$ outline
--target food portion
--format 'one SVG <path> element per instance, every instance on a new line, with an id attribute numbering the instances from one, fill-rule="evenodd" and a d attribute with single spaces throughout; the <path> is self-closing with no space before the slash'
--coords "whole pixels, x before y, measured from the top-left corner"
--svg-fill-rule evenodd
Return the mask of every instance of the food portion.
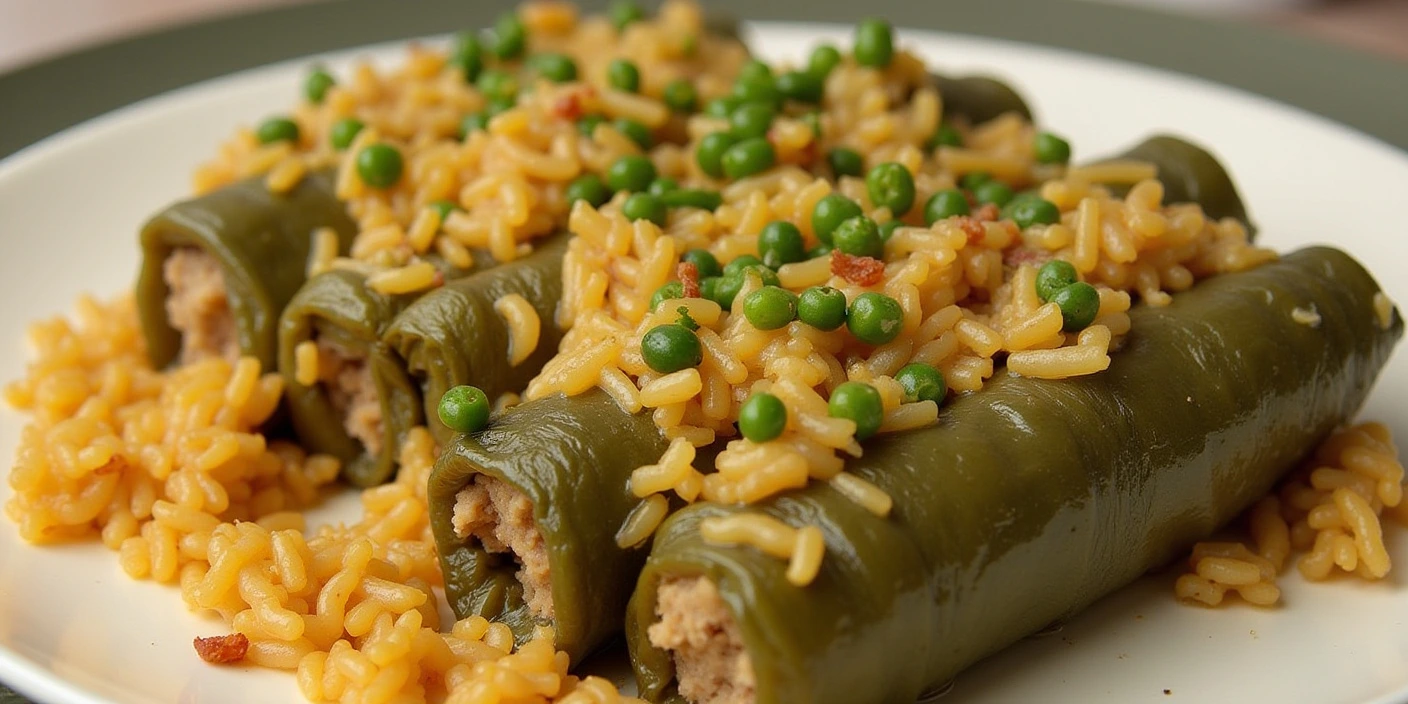
<path id="1" fill-rule="evenodd" d="M 1358 263 L 1334 249 L 1308 249 L 1246 272 L 1213 277 L 1174 297 L 1169 306 L 1137 308 L 1125 346 L 1103 373 L 1058 382 L 1000 373 L 981 391 L 946 404 L 943 425 L 875 438 L 845 470 L 885 491 L 895 502 L 887 519 L 874 515 L 834 488 L 818 484 L 751 507 L 700 503 L 673 516 L 662 527 L 629 610 L 628 638 L 647 700 L 661 697 L 677 678 L 689 701 L 909 701 L 978 659 L 1078 610 L 1171 558 L 1231 519 L 1269 490 L 1287 467 L 1309 452 L 1359 405 L 1403 331 L 1401 318 L 1381 328 L 1371 302 L 1380 289 Z M 707 579 L 717 589 L 738 633 L 758 682 L 751 698 L 707 683 L 728 650 L 727 640 L 694 648 L 713 628 L 680 612 L 679 589 L 708 593 L 690 579 Z M 768 524 L 820 526 L 830 556 L 805 590 L 788 578 L 788 564 L 768 556 Z M 1292 311 L 1311 304 L 1325 315 L 1318 329 L 1294 321 Z M 906 643 L 907 658 L 892 657 L 893 643 Z"/>
<path id="2" fill-rule="evenodd" d="M 271 191 L 262 178 L 247 179 L 172 206 L 152 218 L 140 232 L 143 261 L 135 293 L 151 364 L 159 368 L 175 362 L 187 364 L 219 357 L 232 362 L 243 356 L 252 356 L 266 368 L 272 368 L 277 357 L 278 316 L 306 278 L 309 257 L 319 245 L 335 252 L 347 250 L 356 229 L 343 204 L 335 196 L 329 175 L 314 173 L 283 191 Z"/>
<path id="3" fill-rule="evenodd" d="M 229 633 L 195 633 L 192 658 L 289 670 L 314 702 L 628 702 L 609 681 L 572 670 L 624 632 L 645 699 L 700 703 L 909 701 L 968 665 L 1192 549 L 1174 592 L 1191 603 L 1279 603 L 1276 579 L 1292 562 L 1311 580 L 1346 573 L 1379 580 L 1390 570 L 1381 516 L 1407 517 L 1397 450 L 1383 425 L 1347 426 L 1404 327 L 1398 311 L 1358 263 L 1333 248 L 1280 255 L 1261 245 L 1231 177 L 1210 152 L 1182 138 L 1159 135 L 1103 160 L 1080 155 L 1005 82 L 929 68 L 878 18 L 859 22 L 849 47 L 822 45 L 790 64 L 751 59 L 733 27 L 684 0 L 668 0 L 654 14 L 622 1 L 597 18 L 557 0 L 537 0 L 448 41 L 412 45 L 396 68 L 311 69 L 298 105 L 237 133 L 196 171 L 196 197 L 161 212 L 142 229 L 143 266 L 134 298 L 80 303 L 78 319 L 35 326 L 36 360 L 5 397 L 29 414 L 5 511 L 31 543 L 101 539 L 131 577 L 176 585 L 189 609 L 219 615 Z M 361 516 L 350 523 L 311 526 L 304 512 L 334 491 L 337 479 L 360 489 Z M 1203 542 L 1249 507 L 1249 538 Z"/>

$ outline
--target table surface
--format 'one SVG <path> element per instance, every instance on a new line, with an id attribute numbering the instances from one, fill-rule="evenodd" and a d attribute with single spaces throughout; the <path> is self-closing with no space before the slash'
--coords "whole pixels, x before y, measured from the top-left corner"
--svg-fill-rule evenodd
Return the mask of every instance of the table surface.
<path id="1" fill-rule="evenodd" d="M 175 26 L 279 6 L 304 3 L 309 0 L 0 0 L 0 79 L 27 66 L 91 46 Z M 1402 62 L 1408 76 L 1408 2 L 1397 0 L 1342 0 L 1322 3 L 1298 2 L 1269 4 L 1283 9 L 1265 9 L 1269 3 L 1259 3 L 1260 10 L 1226 16 L 1225 22 L 1277 27 Z M 0 685 L 0 704 L 23 704 L 27 701 Z M 1380 137 L 1403 144 L 1389 135 L 1380 133 Z M 0 148 L 0 158 L 12 149 Z"/>

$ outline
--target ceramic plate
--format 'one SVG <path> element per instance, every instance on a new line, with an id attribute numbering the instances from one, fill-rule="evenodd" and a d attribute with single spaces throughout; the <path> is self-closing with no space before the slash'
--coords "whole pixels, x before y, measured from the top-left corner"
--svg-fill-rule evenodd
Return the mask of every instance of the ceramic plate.
<path id="1" fill-rule="evenodd" d="M 942 701 L 946 704 L 1028 701 L 1211 702 L 1215 701 L 1392 702 L 1408 700 L 1408 579 L 1402 567 L 1382 583 L 1305 584 L 1293 574 L 1283 579 L 1284 605 L 1268 611 L 1242 606 L 1217 611 L 1181 606 L 1171 598 L 1172 574 L 1152 575 L 1101 602 L 1057 632 L 1026 641 L 962 674 Z M 1232 171 L 1267 243 L 1283 251 L 1316 242 L 1336 243 L 1369 264 L 1395 301 L 1408 302 L 1408 239 L 1401 234 L 1403 188 L 1408 182 L 1408 157 L 1385 144 L 1298 109 L 1196 79 L 1060 50 L 929 32 L 901 31 L 901 41 L 947 72 L 989 71 L 1019 86 L 1046 125 L 1070 137 L 1078 159 L 1112 152 L 1155 131 L 1173 131 L 1211 147 Z M 80 293 L 115 296 L 131 286 L 139 262 L 135 231 L 146 217 L 188 192 L 189 174 L 237 126 L 285 109 L 295 100 L 304 67 L 315 58 L 343 69 L 360 56 L 393 63 L 402 54 L 400 45 L 382 45 L 249 70 L 150 99 L 65 131 L 0 162 L 0 339 L 0 379 L 19 377 L 25 361 L 24 327 L 31 320 L 67 311 Z M 0 680 L 41 702 L 245 702 L 300 701 L 292 676 L 281 672 L 204 666 L 191 649 L 192 637 L 224 631 L 221 622 L 187 612 L 175 588 L 126 579 L 111 552 L 95 544 L 34 548 L 21 543 L 11 522 L 0 518 Z M 798 59 L 820 39 L 845 40 L 845 30 L 829 26 L 754 24 L 753 45 L 772 60 Z M 1408 356 L 1396 356 L 1363 413 L 1387 421 L 1401 438 L 1408 438 Z M 0 410 L 0 454 L 12 457 L 23 417 Z M 1394 528 L 1387 537 L 1396 562 L 1408 566 L 1408 531 Z M 316 513 L 319 520 L 353 512 L 350 493 Z"/>

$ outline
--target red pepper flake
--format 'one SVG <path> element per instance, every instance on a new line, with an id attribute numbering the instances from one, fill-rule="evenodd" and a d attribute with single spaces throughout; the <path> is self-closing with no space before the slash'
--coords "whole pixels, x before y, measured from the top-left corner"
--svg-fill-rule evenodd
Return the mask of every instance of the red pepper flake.
<path id="1" fill-rule="evenodd" d="M 225 636 L 199 637 L 194 638 L 194 649 L 205 662 L 213 664 L 226 664 L 243 660 L 249 648 L 249 640 L 243 633 L 234 633 Z"/>
<path id="2" fill-rule="evenodd" d="M 849 282 L 862 286 L 872 286 L 878 284 L 883 278 L 885 266 L 883 262 L 871 257 L 850 255 L 838 250 L 833 249 L 831 253 L 830 269 L 833 274 L 844 278 Z"/>
<path id="3" fill-rule="evenodd" d="M 973 212 L 973 216 L 980 221 L 989 222 L 998 220 L 1000 213 L 998 206 L 992 203 L 987 203 L 982 206 Z"/>
<path id="4" fill-rule="evenodd" d="M 559 117 L 569 120 L 576 120 L 582 115 L 581 96 L 576 92 L 571 92 L 559 98 L 555 103 L 553 107 L 553 113 Z"/>
<path id="5" fill-rule="evenodd" d="M 698 269 L 694 263 L 690 262 L 681 262 L 677 268 L 677 275 L 682 285 L 683 293 L 683 297 L 688 298 L 696 298 L 700 297 L 700 291 Z"/>
<path id="6" fill-rule="evenodd" d="M 982 222 L 971 216 L 955 216 L 952 220 L 966 235 L 969 244 L 979 244 L 986 238 L 986 230 Z"/>

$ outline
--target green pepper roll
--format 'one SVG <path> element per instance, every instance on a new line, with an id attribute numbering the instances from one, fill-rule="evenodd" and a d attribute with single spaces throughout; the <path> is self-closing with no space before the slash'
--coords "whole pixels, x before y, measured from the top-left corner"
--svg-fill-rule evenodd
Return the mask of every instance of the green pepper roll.
<path id="1" fill-rule="evenodd" d="M 1128 342 L 1105 373 L 1053 382 L 1000 373 L 983 388 L 946 406 L 941 425 L 875 439 L 846 469 L 886 491 L 895 501 L 890 518 L 876 517 L 823 483 L 749 507 L 695 504 L 662 525 L 628 611 L 627 637 L 644 697 L 657 702 L 680 693 L 702 702 L 723 690 L 756 702 L 907 702 L 976 661 L 1055 621 L 1069 617 L 1097 599 L 1174 558 L 1262 497 L 1289 468 L 1359 407 L 1403 329 L 1401 317 L 1382 327 L 1372 304 L 1379 287 L 1357 262 L 1336 249 L 1303 250 L 1250 271 L 1214 277 L 1175 297 L 1168 308 L 1137 308 Z M 801 589 L 785 580 L 786 563 L 747 547 L 710 545 L 699 536 L 702 519 L 745 511 L 761 512 L 792 525 L 818 525 L 825 535 L 826 556 L 816 581 Z M 1320 314 L 1318 326 L 1298 322 L 1292 311 L 1311 307 Z M 711 617 L 714 635 L 699 632 Z"/>
<path id="2" fill-rule="evenodd" d="M 383 342 L 403 360 L 410 375 L 420 389 L 427 424 L 438 443 L 445 444 L 454 434 L 438 419 L 437 406 L 445 391 L 462 383 L 479 387 L 493 400 L 505 392 L 520 392 L 556 351 L 562 332 L 554 319 L 562 290 L 562 261 L 569 237 L 563 234 L 538 243 L 532 254 L 473 276 L 453 281 L 422 296 L 398 315 L 384 333 Z M 495 300 L 516 293 L 531 303 L 539 318 L 539 339 L 533 352 L 518 365 L 510 364 L 511 333 L 509 324 L 494 308 Z"/>
<path id="3" fill-rule="evenodd" d="M 985 76 L 972 76 L 952 77 L 930 73 L 931 84 L 939 93 L 945 117 L 961 117 L 973 125 L 984 123 L 1005 113 L 1015 112 L 1030 122 L 1032 114 L 1025 100 L 1007 83 Z"/>
<path id="4" fill-rule="evenodd" d="M 568 652 L 574 662 L 621 629 L 621 616 L 647 551 L 616 549 L 614 537 L 621 520 L 639 502 L 627 485 L 635 468 L 657 461 L 667 445 L 648 414 L 627 414 L 606 393 L 596 390 L 576 397 L 553 395 L 515 407 L 491 420 L 488 429 L 476 435 L 455 437 L 442 454 L 430 479 L 428 500 L 449 603 L 459 618 L 477 615 L 508 624 L 521 641 L 530 636 L 535 625 L 548 622 L 555 627 L 558 648 Z"/>
<path id="5" fill-rule="evenodd" d="M 394 318 L 422 294 L 384 295 L 367 286 L 365 274 L 348 270 L 333 270 L 309 279 L 289 303 L 280 321 L 279 368 L 283 376 L 292 424 L 302 444 L 310 450 L 333 455 L 344 461 L 344 476 L 356 486 L 372 486 L 389 480 L 395 472 L 398 448 L 408 430 L 425 422 L 419 393 L 399 356 L 381 339 Z M 307 341 L 316 344 L 318 380 L 308 386 L 299 381 L 298 347 Z M 461 270 L 441 264 L 441 274 L 449 281 L 471 274 L 475 269 Z M 476 255 L 475 262 L 487 261 L 487 255 Z"/>
<path id="6" fill-rule="evenodd" d="M 140 235 L 144 258 L 136 289 L 140 318 L 152 365 L 161 368 L 176 360 L 191 361 L 209 356 L 253 355 L 267 369 L 273 369 L 277 360 L 278 317 L 305 280 L 314 229 L 329 227 L 336 231 L 340 252 L 347 252 L 357 228 L 336 196 L 331 173 L 311 173 L 286 194 L 271 193 L 261 177 L 239 182 L 197 198 L 172 205 L 148 221 Z"/>
<path id="7" fill-rule="evenodd" d="M 1107 160 L 1137 160 L 1153 163 L 1158 169 L 1157 179 L 1164 185 L 1164 203 L 1199 203 L 1207 216 L 1214 219 L 1231 218 L 1240 221 L 1253 236 L 1257 230 L 1249 218 L 1243 202 L 1231 177 L 1216 158 L 1200 146 L 1171 135 L 1156 135 Z"/>

